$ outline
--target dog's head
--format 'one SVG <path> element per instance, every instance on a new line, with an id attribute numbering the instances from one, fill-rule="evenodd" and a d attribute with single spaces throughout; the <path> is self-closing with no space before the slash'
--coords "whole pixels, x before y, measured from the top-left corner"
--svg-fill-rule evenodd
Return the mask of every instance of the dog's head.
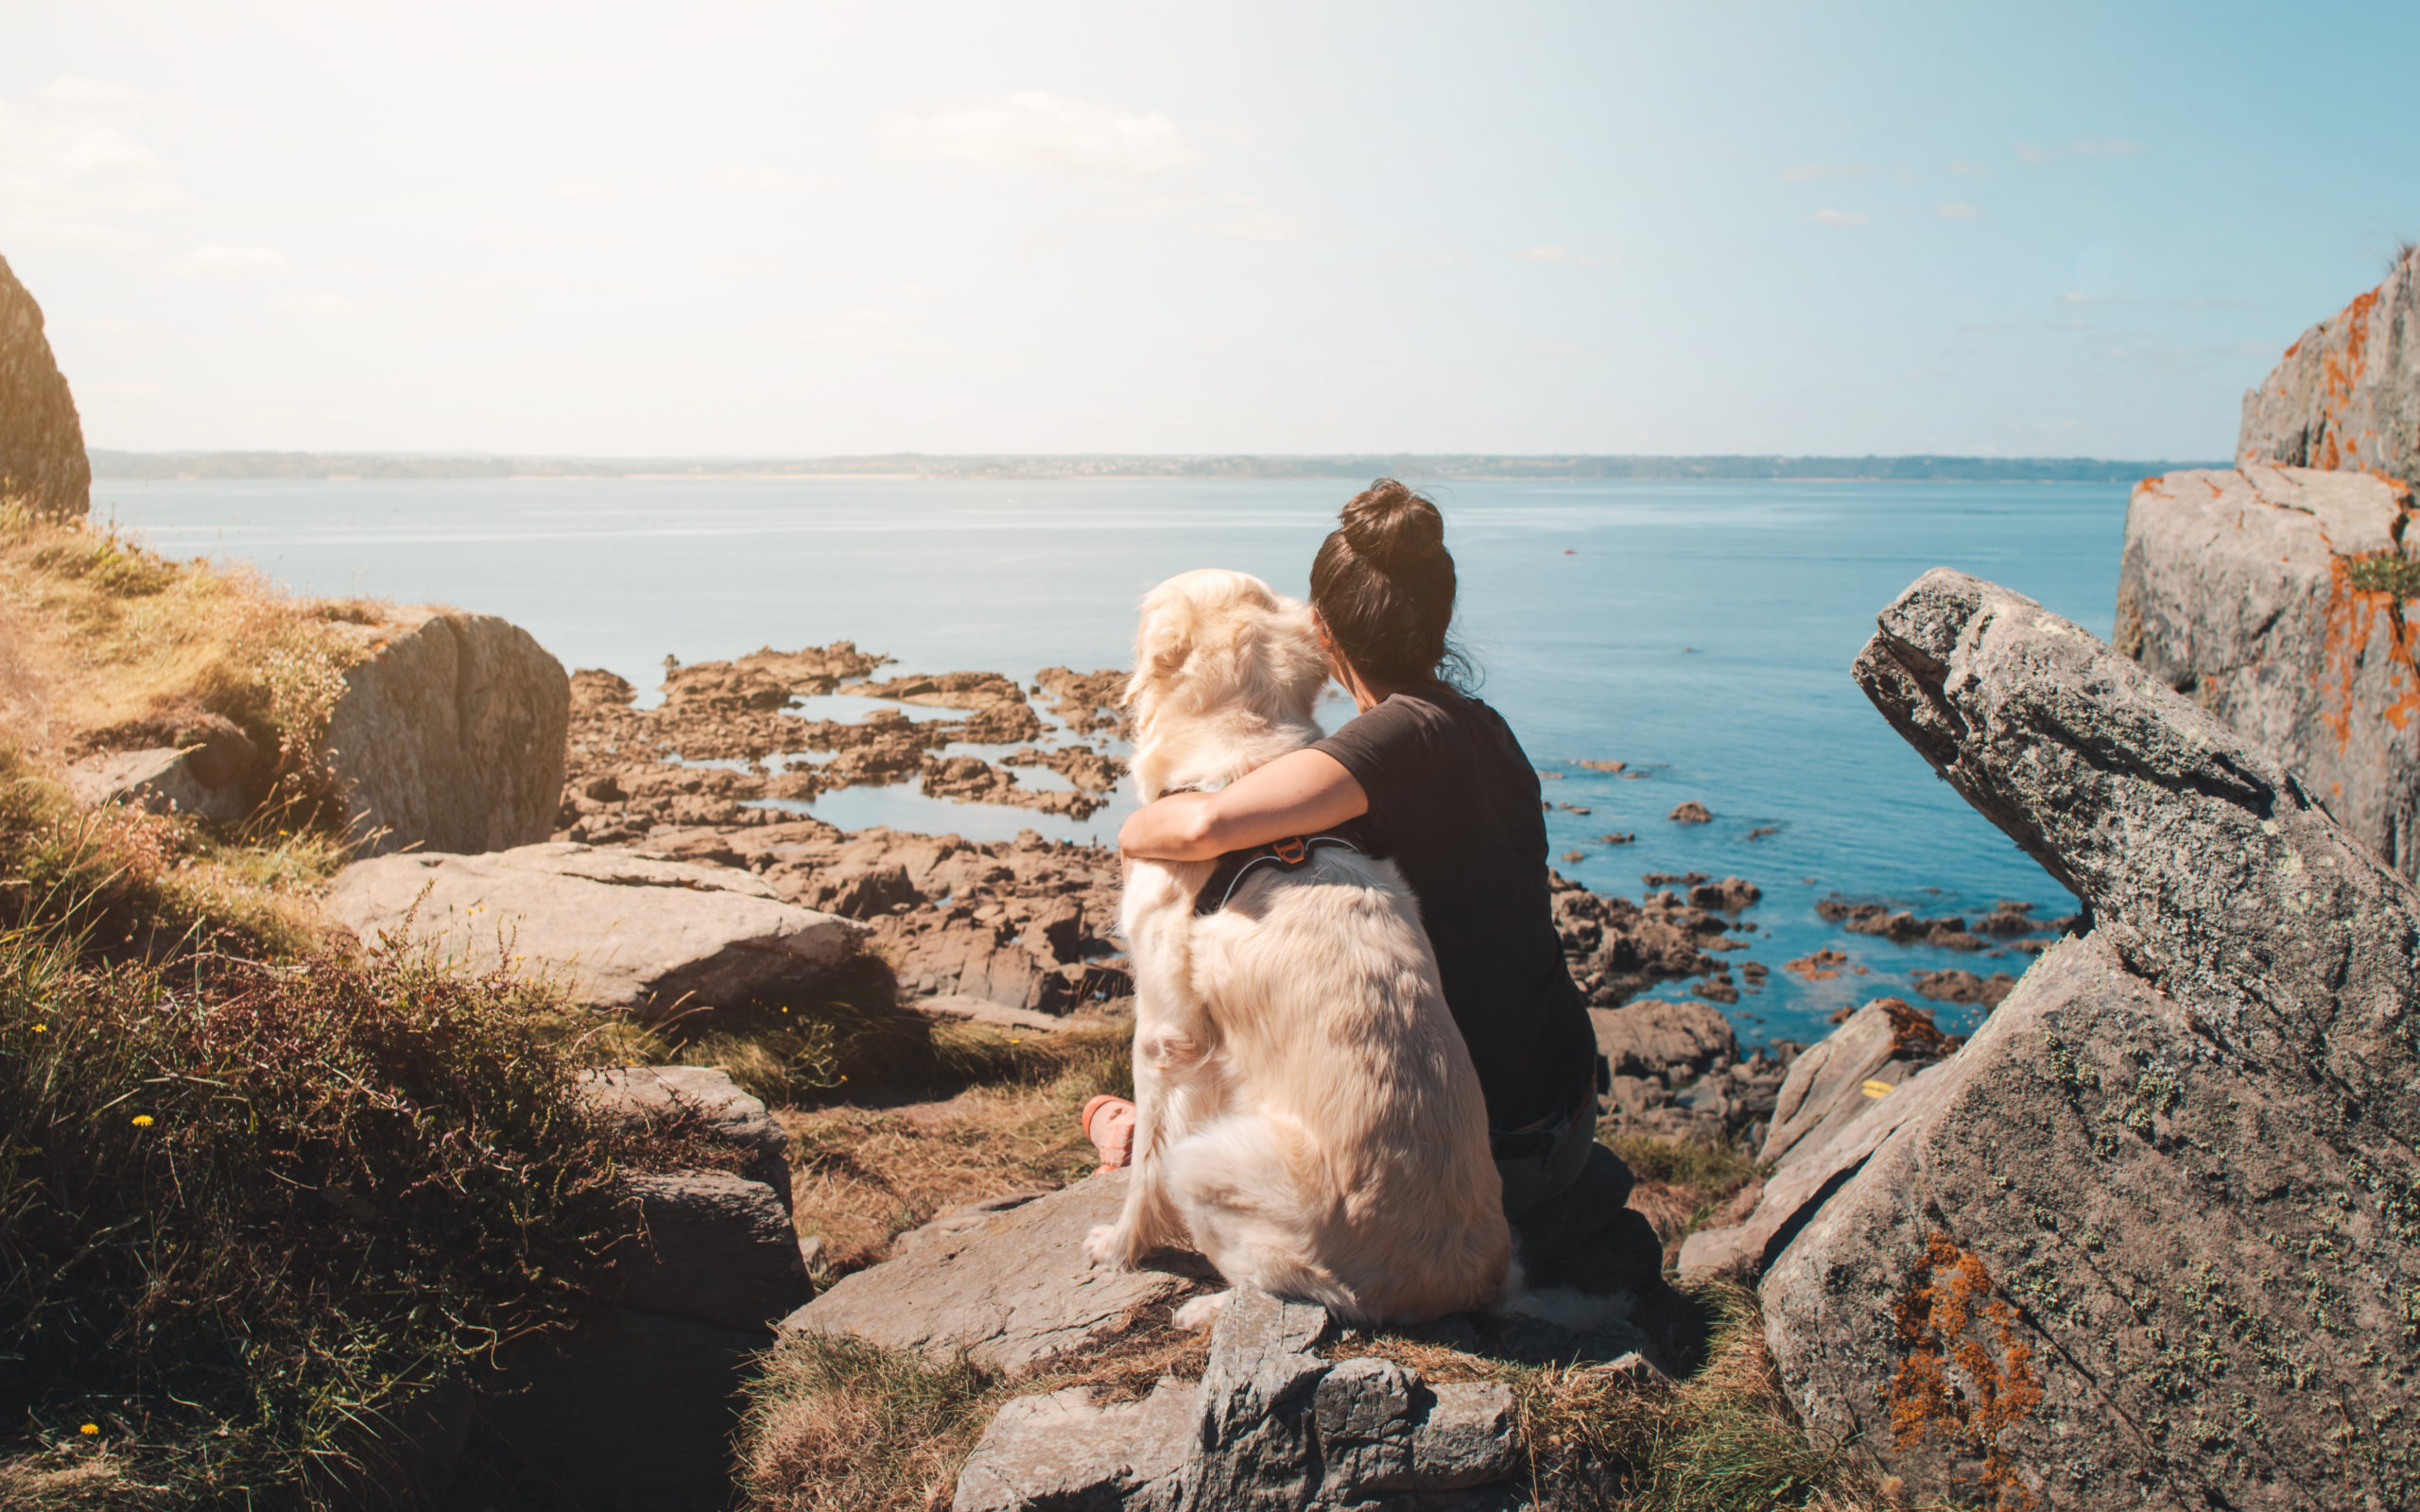
<path id="1" fill-rule="evenodd" d="M 1156 586 L 1142 601 L 1132 673 L 1126 689 L 1125 705 L 1139 746 L 1185 720 L 1241 713 L 1269 725 L 1307 724 L 1328 672 L 1307 606 L 1276 593 L 1258 578 L 1234 570 L 1204 569 L 1182 574 Z"/>

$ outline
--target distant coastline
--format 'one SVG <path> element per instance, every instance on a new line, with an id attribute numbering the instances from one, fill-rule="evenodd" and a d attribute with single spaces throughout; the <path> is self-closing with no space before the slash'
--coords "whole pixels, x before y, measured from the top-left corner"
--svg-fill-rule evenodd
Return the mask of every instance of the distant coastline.
<path id="1" fill-rule="evenodd" d="M 938 455 L 914 454 L 793 458 L 674 457 L 594 457 L 238 452 L 130 452 L 94 448 L 88 453 L 95 480 L 301 480 L 835 477 L 1025 480 L 1099 478 L 1366 479 L 1388 474 L 1416 481 L 1540 479 L 1736 480 L 2071 483 L 2125 483 L 2186 468 L 2230 466 L 2230 462 L 1927 455 L 1841 457 L 1762 455 L 1533 455 L 1442 454 Z"/>

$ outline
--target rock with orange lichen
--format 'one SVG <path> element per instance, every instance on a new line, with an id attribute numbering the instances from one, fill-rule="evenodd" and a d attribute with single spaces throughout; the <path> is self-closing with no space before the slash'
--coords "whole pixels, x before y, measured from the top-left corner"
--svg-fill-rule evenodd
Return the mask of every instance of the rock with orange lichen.
<path id="1" fill-rule="evenodd" d="M 2420 1503 L 2420 1167 L 2410 1140 L 2420 1120 L 2420 892 L 2353 839 L 2275 760 L 2074 625 L 1995 585 L 1936 570 L 1887 610 L 1855 670 L 1869 697 L 1945 779 L 2087 903 L 2093 929 L 2049 948 L 1964 1048 L 1885 1097 L 1833 1143 L 1861 1143 L 1763 1278 L 1767 1333 L 1786 1387 L 1818 1436 L 1858 1442 L 1914 1496 L 2000 1509 L 2397 1507 Z"/>
<path id="2" fill-rule="evenodd" d="M 2237 455 L 2244 462 L 2365 472 L 2405 480 L 2420 479 L 2420 249 L 2406 249 L 2381 285 L 2355 299 L 2339 314 L 2308 329 L 2286 352 L 2263 384 L 2244 396 Z"/>
<path id="3" fill-rule="evenodd" d="M 2413 503 L 2408 487 L 2361 473 L 2248 465 L 2238 471 L 2180 472 L 2139 484 L 2129 511 L 2118 604 L 2117 647 L 2281 760 L 2355 836 L 2409 877 L 2420 874 L 2420 627 L 2411 618 L 2407 595 L 2420 594 L 2420 531 L 2409 530 Z"/>

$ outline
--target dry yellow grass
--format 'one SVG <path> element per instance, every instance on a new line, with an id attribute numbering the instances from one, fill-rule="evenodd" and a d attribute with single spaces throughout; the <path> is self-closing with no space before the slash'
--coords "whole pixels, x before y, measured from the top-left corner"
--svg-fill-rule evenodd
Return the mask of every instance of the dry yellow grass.
<path id="1" fill-rule="evenodd" d="M 1114 1021 L 1041 1037 L 947 1025 L 935 1036 L 969 1060 L 984 1055 L 1008 1057 L 999 1074 L 945 1100 L 873 1108 L 839 1105 L 779 1114 L 792 1141 L 793 1192 L 803 1234 L 825 1239 L 823 1267 L 838 1275 L 885 1259 L 892 1238 L 952 1207 L 1015 1191 L 1061 1186 L 1094 1170 L 1098 1157 L 1076 1123 L 1083 1102 L 1096 1092 L 1127 1091 L 1130 1024 Z"/>
<path id="2" fill-rule="evenodd" d="M 20 743 L 38 760 L 56 764 L 112 744 L 157 742 L 199 711 L 222 715 L 289 762 L 317 740 L 346 667 L 361 654 L 359 639 L 335 630 L 338 624 L 377 623 L 384 608 L 357 600 L 320 600 L 291 596 L 247 566 L 170 560 L 106 525 L 36 519 L 15 507 L 0 505 L 0 705 Z"/>

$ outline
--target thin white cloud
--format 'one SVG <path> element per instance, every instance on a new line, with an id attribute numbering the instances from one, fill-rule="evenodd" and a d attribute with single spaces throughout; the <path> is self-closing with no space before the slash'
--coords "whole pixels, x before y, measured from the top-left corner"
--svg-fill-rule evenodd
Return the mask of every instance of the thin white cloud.
<path id="1" fill-rule="evenodd" d="M 1952 200 L 1943 202 L 1936 207 L 1936 215 L 1943 218 L 1961 220 L 1981 219 L 1982 212 L 1972 204 L 1964 201 Z"/>
<path id="2" fill-rule="evenodd" d="M 2022 162 L 2037 164 L 2045 161 L 2048 155 L 2045 149 L 2037 146 L 2025 143 L 2018 143 L 2014 145 L 2014 153 Z"/>
<path id="3" fill-rule="evenodd" d="M 1822 207 L 1804 218 L 1810 224 L 1848 227 L 1869 224 L 1870 217 L 1866 213 L 1843 211 L 1829 207 Z"/>
<path id="4" fill-rule="evenodd" d="M 1113 105 L 1034 91 L 1016 94 L 929 116 L 895 112 L 884 122 L 884 133 L 893 152 L 924 160 L 1024 169 L 1052 169 L 1133 178 L 1152 176 L 1189 166 L 1203 156 L 1195 141 L 1160 112 L 1131 112 Z"/>
<path id="5" fill-rule="evenodd" d="M 724 166 L 716 170 L 713 178 L 717 183 L 731 187 L 769 189 L 795 187 L 800 181 L 788 173 L 770 167 Z"/>
<path id="6" fill-rule="evenodd" d="M 1868 163 L 1801 163 L 1783 168 L 1781 177 L 1787 182 L 1804 182 L 1826 180 L 1863 178 L 1875 173 L 1875 165 Z"/>
<path id="7" fill-rule="evenodd" d="M 171 270 L 182 276 L 202 278 L 270 278 L 286 276 L 293 270 L 285 254 L 269 248 L 219 245 L 205 245 L 193 248 L 171 262 Z"/>
<path id="8" fill-rule="evenodd" d="M 1299 240 L 1305 232 L 1305 224 L 1298 218 L 1268 211 L 1253 211 L 1230 218 L 1213 226 L 1213 234 L 1238 239 L 1268 242 Z"/>
<path id="9" fill-rule="evenodd" d="M 128 132 L 131 122 L 123 110 L 105 110 L 91 97 L 108 91 L 75 80 L 62 80 L 41 97 L 19 105 L 0 99 L 0 245 L 56 247 L 88 250 L 123 251 L 137 249 L 143 238 L 120 219 L 181 204 L 185 197 L 168 181 L 158 157 Z"/>
<path id="10" fill-rule="evenodd" d="M 1945 171 L 1954 175 L 1976 177 L 1984 177 L 1990 174 L 1989 168 L 1981 164 L 1962 161 L 1954 161 L 1945 164 Z"/>

